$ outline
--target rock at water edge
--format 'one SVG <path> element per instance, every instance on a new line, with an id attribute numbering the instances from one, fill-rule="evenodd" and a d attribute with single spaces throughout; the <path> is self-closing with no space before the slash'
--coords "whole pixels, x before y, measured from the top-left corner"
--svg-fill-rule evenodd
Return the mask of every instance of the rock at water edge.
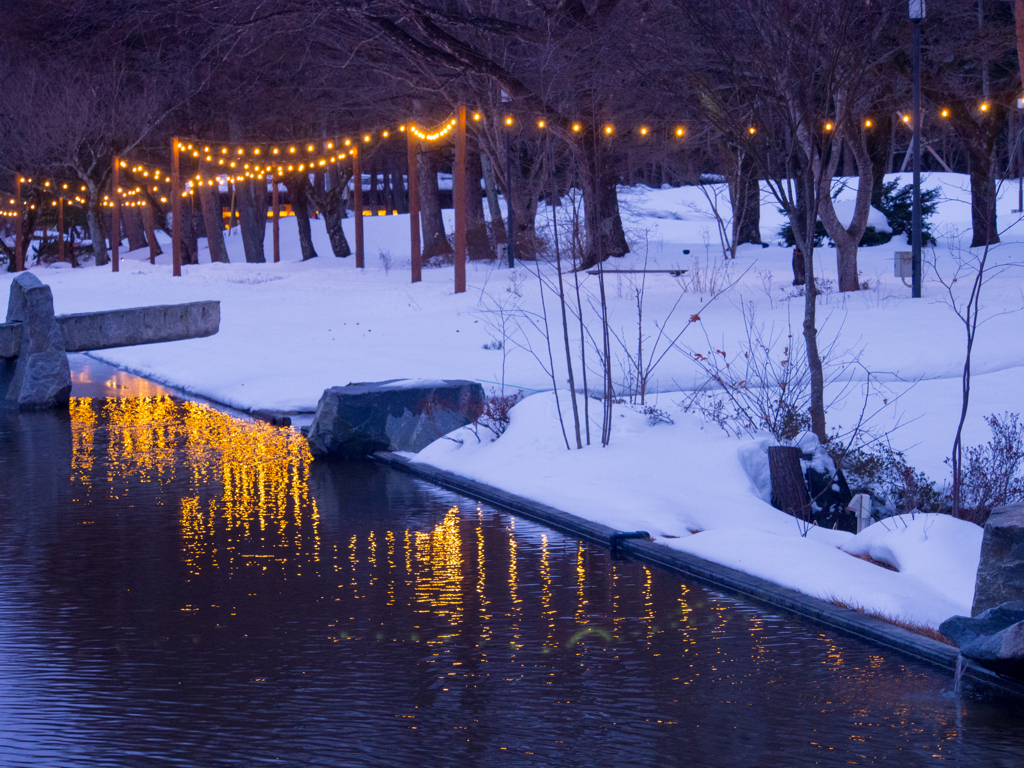
<path id="1" fill-rule="evenodd" d="M 307 436 L 312 454 L 319 457 L 348 458 L 363 457 L 380 450 L 417 452 L 445 434 L 475 421 L 483 413 L 484 395 L 482 387 L 474 382 L 458 380 L 425 381 L 411 380 L 391 380 L 382 382 L 351 384 L 326 390 L 321 398 Z"/>

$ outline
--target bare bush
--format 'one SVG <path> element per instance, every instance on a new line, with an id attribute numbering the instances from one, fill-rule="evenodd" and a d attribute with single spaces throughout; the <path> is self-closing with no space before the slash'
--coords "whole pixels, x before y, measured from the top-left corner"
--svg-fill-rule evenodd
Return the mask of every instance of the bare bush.
<path id="1" fill-rule="evenodd" d="M 521 389 L 513 393 L 504 394 L 493 388 L 485 403 L 484 410 L 477 423 L 487 429 L 497 438 L 504 434 L 510 422 L 510 410 L 525 398 L 525 394 Z"/>
<path id="2" fill-rule="evenodd" d="M 965 448 L 961 484 L 961 502 L 960 517 L 983 526 L 995 507 L 1024 500 L 1024 477 L 1020 476 L 1021 467 L 1024 462 L 1024 425 L 1019 424 L 1019 415 L 1006 412 L 1001 416 L 994 414 L 984 417 L 992 433 L 990 441 L 985 444 Z"/>

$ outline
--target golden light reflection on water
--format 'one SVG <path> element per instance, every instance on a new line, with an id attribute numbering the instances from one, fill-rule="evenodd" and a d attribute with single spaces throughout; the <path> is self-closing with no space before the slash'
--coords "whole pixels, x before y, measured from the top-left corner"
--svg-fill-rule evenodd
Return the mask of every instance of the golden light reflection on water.
<path id="1" fill-rule="evenodd" d="M 319 513 L 308 487 L 310 455 L 306 441 L 298 433 L 259 422 L 247 422 L 198 403 L 177 401 L 168 396 L 97 400 L 73 397 L 70 406 L 72 429 L 72 481 L 83 489 L 86 500 L 93 494 L 131 499 L 133 482 L 162 485 L 185 479 L 192 491 L 178 500 L 183 558 L 195 576 L 205 568 L 268 567 L 269 562 L 283 564 L 293 560 L 299 573 L 304 561 L 319 562 L 320 550 Z M 101 451 L 106 483 L 99 483 L 93 471 Z M 146 498 L 156 504 L 164 503 L 161 494 L 149 494 Z"/>
<path id="2" fill-rule="evenodd" d="M 257 574 L 267 571 L 288 577 L 330 577 L 331 601 L 354 601 L 408 611 L 412 619 L 402 627 L 413 638 L 436 618 L 443 629 L 425 642 L 441 647 L 468 630 L 479 647 L 499 637 L 517 654 L 540 624 L 534 640 L 544 653 L 616 648 L 620 642 L 640 642 L 654 651 L 654 640 L 669 630 L 680 639 L 670 680 L 696 680 L 697 645 L 709 654 L 711 672 L 729 662 L 721 649 L 737 631 L 749 639 L 747 658 L 766 659 L 771 655 L 763 614 L 737 614 L 729 600 L 696 599 L 686 584 L 659 595 L 659 578 L 650 568 L 610 561 L 605 553 L 548 532 L 517 532 L 514 518 L 486 516 L 481 508 L 467 514 L 454 505 L 423 530 L 382 526 L 352 534 L 348 529 L 331 543 L 330 567 L 321 567 L 321 520 L 309 486 L 311 459 L 305 439 L 293 431 L 241 420 L 206 406 L 162 397 L 108 400 L 72 399 L 72 480 L 86 500 L 100 496 L 131 500 L 139 482 L 159 490 L 175 481 L 175 493 L 146 495 L 148 502 L 174 504 L 183 558 L 192 576 L 249 569 Z M 830 670 L 843 672 L 843 644 L 822 633 L 825 648 L 819 657 Z M 868 674 L 878 674 L 882 665 L 873 656 Z M 383 625 L 375 622 L 375 639 Z"/>

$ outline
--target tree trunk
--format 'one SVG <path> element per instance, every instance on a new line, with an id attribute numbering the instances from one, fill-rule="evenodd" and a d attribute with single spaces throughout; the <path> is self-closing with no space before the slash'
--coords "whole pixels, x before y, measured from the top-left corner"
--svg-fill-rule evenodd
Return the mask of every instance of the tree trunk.
<path id="1" fill-rule="evenodd" d="M 736 162 L 729 186 L 730 195 L 733 212 L 732 223 L 732 242 L 734 247 L 746 243 L 761 244 L 760 227 L 760 188 L 757 171 L 753 155 L 741 152 L 738 162 Z"/>
<path id="2" fill-rule="evenodd" d="M 466 190 L 466 237 L 468 256 L 469 260 L 493 259 L 495 254 L 491 246 L 483 213 L 483 196 L 480 182 L 483 174 L 481 154 L 475 141 L 467 149 Z"/>
<path id="3" fill-rule="evenodd" d="M 584 190 L 584 211 L 586 239 L 586 251 L 580 268 L 585 269 L 593 267 L 608 257 L 620 257 L 629 252 L 619 212 L 616 188 L 618 177 L 609 153 L 598 147 L 590 146 L 590 142 L 584 142 L 586 171 L 583 176 Z"/>
<path id="4" fill-rule="evenodd" d="M 183 200 L 180 207 L 181 213 L 181 264 L 186 265 L 193 265 L 198 263 L 198 218 L 197 213 L 194 209 L 194 195 L 187 200 Z"/>
<path id="5" fill-rule="evenodd" d="M 265 263 L 264 243 L 266 230 L 267 212 L 267 202 L 266 179 L 255 180 L 243 179 L 235 184 L 236 193 L 235 197 L 246 263 Z"/>
<path id="6" fill-rule="evenodd" d="M 811 510 L 809 494 L 801 465 L 801 452 L 799 448 L 786 446 L 774 446 L 768 448 L 768 454 L 772 494 L 772 505 L 784 512 L 806 522 L 811 521 Z"/>
<path id="7" fill-rule="evenodd" d="M 422 255 L 423 260 L 439 255 L 452 253 L 452 248 L 446 237 L 442 217 L 440 196 L 438 186 L 438 175 L 439 159 L 436 152 L 425 148 L 418 155 L 418 182 L 420 197 L 420 209 L 423 234 Z"/>
<path id="8" fill-rule="evenodd" d="M 218 186 L 203 184 L 199 188 L 199 194 L 211 262 L 222 263 L 228 263 L 229 259 L 223 237 L 223 223 L 221 199 Z M 240 186 L 245 184 L 241 181 Z"/>
<path id="9" fill-rule="evenodd" d="M 162 255 L 162 250 L 156 237 L 155 226 L 149 215 L 151 210 L 155 219 L 157 211 L 154 209 L 149 209 L 142 216 L 145 226 L 147 240 L 147 244 L 152 244 L 154 247 L 154 255 Z M 148 202 L 146 206 L 152 206 L 153 202 Z"/>
<path id="10" fill-rule="evenodd" d="M 507 241 L 506 231 L 502 216 L 492 167 L 488 156 L 481 152 L 481 161 L 487 201 L 490 214 L 491 225 L 496 243 L 503 243 Z"/>
<path id="11" fill-rule="evenodd" d="M 826 231 L 835 244 L 838 266 L 839 288 L 841 292 L 860 290 L 860 284 L 857 258 L 859 245 L 866 229 L 871 205 L 872 181 L 872 165 L 863 130 L 852 126 L 852 122 L 847 122 L 844 141 L 856 159 L 859 179 L 854 214 L 849 227 L 845 227 L 837 217 L 830 193 L 831 183 L 840 153 L 834 143 L 829 164 L 824 165 L 819 183 L 819 199 L 818 212 Z"/>
<path id="12" fill-rule="evenodd" d="M 301 174 L 297 176 L 285 177 L 284 182 L 289 192 L 291 205 L 298 225 L 301 252 L 303 261 L 318 257 L 311 239 L 311 228 L 309 220 L 309 207 L 308 192 L 310 186 L 308 176 Z"/>
<path id="13" fill-rule="evenodd" d="M 350 256 L 352 252 L 344 234 L 341 222 L 346 213 L 343 192 L 351 176 L 351 172 L 339 173 L 336 166 L 324 173 L 316 173 L 313 187 L 310 193 L 319 209 L 323 212 L 326 228 L 334 255 L 341 258 Z M 326 188 L 329 180 L 330 188 Z"/>
<path id="14" fill-rule="evenodd" d="M 148 243 L 144 231 L 142 217 L 141 208 L 135 206 L 124 208 L 122 212 L 129 245 L 129 251 L 133 251 L 147 247 Z"/>
<path id="15" fill-rule="evenodd" d="M 106 238 L 103 226 L 101 211 L 98 211 L 95 204 L 87 207 L 86 214 L 87 222 L 92 243 L 92 249 L 96 266 L 103 266 L 109 263 L 109 255 L 106 246 Z"/>
<path id="16" fill-rule="evenodd" d="M 892 115 L 883 115 L 873 119 L 873 126 L 866 131 L 866 141 L 871 162 L 872 182 L 871 205 L 881 210 L 884 180 L 885 175 L 891 165 L 890 154 L 890 147 L 892 135 Z"/>
<path id="17" fill-rule="evenodd" d="M 982 152 L 971 152 L 970 180 L 971 192 L 973 236 L 970 247 L 978 247 L 1000 243 L 996 219 L 996 188 L 994 152 L 990 150 L 987 156 Z"/>

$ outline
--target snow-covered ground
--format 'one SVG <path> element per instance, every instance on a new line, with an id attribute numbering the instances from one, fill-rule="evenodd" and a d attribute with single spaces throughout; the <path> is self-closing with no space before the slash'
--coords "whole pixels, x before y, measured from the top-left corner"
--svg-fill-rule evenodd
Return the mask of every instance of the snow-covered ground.
<path id="1" fill-rule="evenodd" d="M 591 407 L 593 446 L 566 452 L 550 393 L 528 398 L 514 410 L 511 429 L 494 443 L 440 441 L 418 458 L 621 529 L 646 528 L 663 543 L 807 592 L 934 626 L 953 612 L 969 614 L 981 529 L 946 517 L 922 516 L 875 525 L 857 537 L 818 529 L 804 537 L 793 519 L 773 510 L 765 499 L 764 439 L 730 437 L 677 405 L 705 379 L 692 356 L 722 350 L 730 360 L 744 351 L 749 314 L 783 340 L 772 354 L 782 358 L 788 332 L 799 340 L 804 300 L 791 287 L 791 249 L 776 244 L 783 218 L 765 194 L 761 223 L 767 247 L 741 246 L 735 261 L 723 261 L 716 222 L 700 188 L 621 189 L 620 202 L 633 254 L 607 263 L 608 269 L 688 269 L 686 276 L 611 274 L 606 279 L 616 387 L 629 400 L 630 362 L 642 327 L 645 359 L 660 360 L 649 374 L 647 401 L 670 415 L 675 424 L 652 424 L 637 411 L 617 405 L 610 447 L 600 448 L 600 408 Z M 452 267 L 425 269 L 423 283 L 409 284 L 408 216 L 366 218 L 366 269 L 356 271 L 353 258 L 334 259 L 322 221 L 312 222 L 318 259 L 300 262 L 295 219 L 282 220 L 282 263 L 245 264 L 240 236 L 227 237 L 231 264 L 210 264 L 203 248 L 200 263 L 171 278 L 169 249 L 150 267 L 146 249 L 123 256 L 120 274 L 106 268 L 36 268 L 39 278 L 52 286 L 57 313 L 212 299 L 221 300 L 221 331 L 211 338 L 91 353 L 106 362 L 240 409 L 264 408 L 311 412 L 325 387 L 351 382 L 403 378 L 464 378 L 531 393 L 551 390 L 539 284 L 558 280 L 552 264 L 509 269 L 489 262 L 469 263 L 467 293 L 454 295 Z M 838 294 L 834 250 L 817 250 L 816 268 L 828 291 L 820 299 L 818 327 L 825 346 L 832 345 L 835 381 L 829 388 L 829 429 L 851 427 L 864 411 L 912 465 L 942 483 L 959 411 L 965 335 L 932 266 L 926 269 L 923 299 L 915 300 L 893 271 L 893 251 L 909 249 L 900 236 L 887 245 L 860 249 L 859 265 L 867 290 Z M 975 344 L 971 407 L 964 438 L 969 445 L 989 439 L 985 414 L 1024 411 L 1021 374 L 1024 363 L 1024 269 L 1024 224 L 1018 222 L 1016 185 L 1004 189 L 998 206 L 1004 244 L 993 248 L 989 261 L 1008 266 L 984 288 L 984 323 Z M 927 175 L 924 186 L 941 186 L 943 198 L 932 225 L 940 244 L 925 256 L 947 279 L 970 240 L 969 185 L 962 175 Z M 581 274 L 589 388 L 600 390 L 598 278 Z M 545 291 L 556 379 L 566 411 L 564 350 L 558 303 Z M 569 329 L 579 387 L 579 323 L 570 316 Z M 894 573 L 847 553 L 865 553 L 900 569 Z M 548 229 L 552 209 L 541 205 L 537 226 Z M 575 303 L 575 278 L 566 275 L 566 284 Z M 731 288 L 712 302 L 712 293 L 733 282 Z M 638 291 L 642 288 L 642 323 L 638 323 Z M 351 244 L 354 222 L 343 222 Z M 13 276 L 1 273 L 0 292 Z M 568 220 L 569 205 L 555 209 Z"/>

